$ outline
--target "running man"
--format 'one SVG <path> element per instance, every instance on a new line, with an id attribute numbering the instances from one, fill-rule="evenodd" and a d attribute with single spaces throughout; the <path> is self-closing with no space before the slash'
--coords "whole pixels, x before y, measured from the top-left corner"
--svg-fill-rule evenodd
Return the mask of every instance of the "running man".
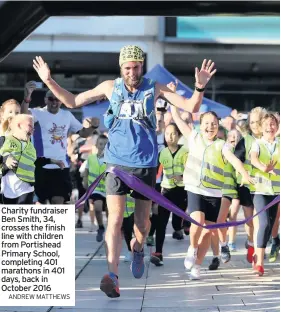
<path id="1" fill-rule="evenodd" d="M 121 78 L 105 81 L 94 88 L 85 92 L 75 95 L 62 88 L 52 79 L 49 67 L 40 56 L 35 58 L 33 66 L 42 80 L 56 97 L 69 108 L 77 108 L 94 102 L 105 97 L 110 100 L 110 104 L 105 121 L 109 129 L 107 145 L 105 149 L 105 160 L 107 168 L 114 167 L 122 170 L 137 177 L 149 186 L 154 187 L 155 183 L 158 153 L 155 118 L 156 102 L 159 97 L 177 107 L 192 113 L 198 111 L 202 102 L 205 86 L 215 73 L 214 64 L 211 60 L 204 60 L 200 70 L 195 68 L 195 90 L 190 100 L 172 92 L 169 88 L 143 76 L 144 53 L 138 46 L 130 45 L 122 48 L 120 52 L 119 62 Z M 106 197 L 109 214 L 108 225 L 105 238 L 107 251 L 107 257 L 109 273 L 102 278 L 100 288 L 110 298 L 119 297 L 118 265 L 122 242 L 121 229 L 126 201 L 126 196 L 130 191 L 129 187 L 112 173 L 107 173 L 106 180 Z M 134 232 L 136 237 L 131 241 L 131 247 L 133 254 L 131 269 L 134 278 L 141 278 L 144 272 L 144 255 L 143 246 L 150 227 L 149 220 L 151 205 L 151 200 L 134 191 L 130 194 L 135 199 Z"/>

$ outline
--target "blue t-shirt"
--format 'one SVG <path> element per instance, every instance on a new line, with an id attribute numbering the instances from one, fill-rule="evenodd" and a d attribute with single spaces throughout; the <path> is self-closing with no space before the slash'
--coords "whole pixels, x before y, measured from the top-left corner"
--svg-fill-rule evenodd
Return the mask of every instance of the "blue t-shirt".
<path id="1" fill-rule="evenodd" d="M 114 117 L 109 129 L 108 138 L 109 139 L 105 149 L 105 162 L 109 164 L 125 166 L 129 167 L 142 168 L 157 167 L 158 148 L 157 143 L 157 138 L 155 130 L 155 115 L 154 104 L 155 82 L 150 79 L 144 78 L 137 91 L 133 93 L 129 92 L 126 88 L 122 77 L 115 80 L 113 93 L 110 102 L 110 107 L 109 111 L 113 112 Z"/>

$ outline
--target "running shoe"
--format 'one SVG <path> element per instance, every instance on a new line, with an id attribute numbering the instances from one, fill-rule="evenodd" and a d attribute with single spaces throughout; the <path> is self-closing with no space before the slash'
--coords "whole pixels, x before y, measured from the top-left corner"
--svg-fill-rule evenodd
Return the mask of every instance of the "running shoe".
<path id="1" fill-rule="evenodd" d="M 163 264 L 163 255 L 160 253 L 152 253 L 150 258 L 150 262 L 154 264 L 156 266 L 163 266 L 164 262 Z"/>
<path id="2" fill-rule="evenodd" d="M 246 258 L 249 263 L 252 263 L 253 262 L 254 248 L 253 246 L 248 245 L 247 254 Z"/>
<path id="3" fill-rule="evenodd" d="M 212 260 L 211 264 L 209 266 L 209 270 L 217 270 L 220 265 L 220 261 L 218 257 L 214 257 Z"/>
<path id="4" fill-rule="evenodd" d="M 96 241 L 99 242 L 103 241 L 103 238 L 105 230 L 104 228 L 99 228 L 97 231 Z"/>
<path id="5" fill-rule="evenodd" d="M 83 224 L 81 220 L 79 218 L 76 223 L 76 226 L 74 227 L 79 228 L 83 228 Z"/>
<path id="6" fill-rule="evenodd" d="M 109 272 L 111 273 L 104 275 L 101 281 L 100 286 L 100 290 L 104 292 L 107 296 L 111 298 L 115 298 L 120 297 L 119 284 L 117 276 L 113 273 Z"/>
<path id="7" fill-rule="evenodd" d="M 254 273 L 259 276 L 260 276 L 260 277 L 264 275 L 264 270 L 263 266 L 258 265 L 254 265 Z"/>
<path id="8" fill-rule="evenodd" d="M 135 239 L 132 239 L 131 243 L 131 247 L 133 259 L 131 263 L 130 268 L 132 273 L 135 278 L 140 279 L 143 275 L 145 267 L 144 262 L 144 254 L 143 250 L 139 252 L 135 251 L 134 249 Z"/>
<path id="9" fill-rule="evenodd" d="M 201 276 L 200 271 L 201 266 L 199 265 L 194 265 L 191 269 L 190 276 L 190 280 L 200 280 Z"/>
<path id="10" fill-rule="evenodd" d="M 269 258 L 269 262 L 272 263 L 277 261 L 278 255 L 280 250 L 280 246 L 276 244 L 272 244 L 270 253 Z"/>
<path id="11" fill-rule="evenodd" d="M 221 259 L 222 263 L 226 263 L 230 261 L 231 257 L 230 251 L 228 245 L 224 246 L 221 246 Z"/>
<path id="12" fill-rule="evenodd" d="M 179 231 L 174 231 L 172 237 L 174 239 L 179 240 L 183 240 L 184 238 L 182 231 L 181 230 Z"/>
<path id="13" fill-rule="evenodd" d="M 184 265 L 186 269 L 190 270 L 193 266 L 194 265 L 197 258 L 197 247 L 195 250 L 193 247 L 189 246 L 184 262 Z"/>

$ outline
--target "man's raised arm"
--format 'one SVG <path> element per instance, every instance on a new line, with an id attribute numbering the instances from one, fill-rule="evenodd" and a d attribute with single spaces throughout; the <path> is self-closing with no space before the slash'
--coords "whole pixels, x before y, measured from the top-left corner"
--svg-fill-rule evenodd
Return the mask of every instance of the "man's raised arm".
<path id="1" fill-rule="evenodd" d="M 216 69 L 213 70 L 215 63 L 210 60 L 208 61 L 205 59 L 202 64 L 200 72 L 196 66 L 195 71 L 195 91 L 190 99 L 185 98 L 171 91 L 167 86 L 158 84 L 156 86 L 156 98 L 162 98 L 171 104 L 186 111 L 193 113 L 198 112 L 203 99 L 204 91 L 205 87 L 211 78 L 216 72 Z"/>
<path id="2" fill-rule="evenodd" d="M 41 79 L 47 86 L 50 91 L 68 108 L 75 108 L 83 106 L 100 100 L 105 97 L 110 98 L 113 91 L 114 81 L 109 80 L 103 82 L 93 89 L 83 92 L 77 95 L 75 95 L 68 91 L 64 89 L 60 86 L 52 79 L 50 70 L 47 63 L 46 64 L 40 55 L 33 60 L 33 66 L 36 71 Z"/>

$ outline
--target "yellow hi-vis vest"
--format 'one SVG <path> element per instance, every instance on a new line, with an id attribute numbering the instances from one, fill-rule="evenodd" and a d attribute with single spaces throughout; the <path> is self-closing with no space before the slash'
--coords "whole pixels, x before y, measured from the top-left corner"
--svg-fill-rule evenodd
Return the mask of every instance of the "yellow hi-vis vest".
<path id="1" fill-rule="evenodd" d="M 252 169 L 252 167 L 250 159 L 250 152 L 253 142 L 256 140 L 252 135 L 248 134 L 244 137 L 245 147 L 245 157 L 244 168 L 248 173 L 250 176 Z M 236 174 L 237 176 L 237 182 L 240 186 L 242 178 L 241 174 L 237 172 Z M 245 185 L 246 187 L 246 184 Z"/>
<path id="2" fill-rule="evenodd" d="M 128 194 L 127 193 L 126 200 L 126 205 L 124 213 L 124 218 L 126 218 L 133 214 L 134 213 L 135 205 L 135 199 L 133 198 Z"/>
<path id="3" fill-rule="evenodd" d="M 275 146 L 275 149 L 272 155 L 271 154 L 266 146 L 263 141 L 259 139 L 255 141 L 258 143 L 259 149 L 259 155 L 258 157 L 259 161 L 265 165 L 268 165 L 271 160 L 277 162 L 274 169 L 276 176 L 272 174 L 263 172 L 253 166 L 252 169 L 251 175 L 255 180 L 256 183 L 250 185 L 250 189 L 251 193 L 260 193 L 266 195 L 276 195 L 280 194 L 280 143 L 278 140 Z"/>
<path id="4" fill-rule="evenodd" d="M 177 176 L 182 176 L 184 171 L 185 164 L 187 159 L 188 152 L 187 151 L 184 147 L 179 148 L 179 150 L 177 151 L 175 156 L 173 157 L 168 147 L 167 147 L 160 152 L 159 161 L 161 165 L 162 163 L 163 169 L 163 178 L 160 186 L 169 189 L 174 188 L 177 186 L 183 187 L 184 185 L 182 181 L 178 182 L 172 177 Z"/>
<path id="5" fill-rule="evenodd" d="M 1 149 L 0 148 L 0 153 L 2 156 L 6 156 L 10 154 L 18 161 L 17 169 L 13 170 L 19 179 L 25 182 L 31 183 L 35 183 L 35 162 L 37 157 L 35 149 L 31 141 L 26 142 L 25 148 L 22 148 L 22 142 L 11 135 L 7 136 L 3 145 Z"/>
<path id="6" fill-rule="evenodd" d="M 220 139 L 216 139 L 212 144 L 206 145 L 202 136 L 200 133 L 197 133 L 194 139 L 195 140 L 194 145 L 196 147 L 189 151 L 188 157 L 184 173 L 184 179 L 185 183 L 193 186 L 200 187 L 205 186 L 203 187 L 214 189 L 222 189 L 224 182 L 224 171 L 225 163 L 223 159 L 222 153 L 222 149 L 225 143 L 226 142 Z"/>
<path id="7" fill-rule="evenodd" d="M 91 183 L 95 181 L 98 176 L 106 169 L 106 164 L 104 164 L 100 165 L 98 158 L 96 154 L 90 154 L 88 158 L 88 168 L 89 172 L 88 177 L 88 185 L 90 186 Z M 103 178 L 98 185 L 95 190 L 95 191 L 103 193 L 105 193 L 105 178 Z"/>
<path id="8" fill-rule="evenodd" d="M 227 196 L 233 199 L 237 199 L 238 197 L 237 185 L 236 180 L 236 172 L 234 168 L 231 163 L 227 162 L 227 163 L 224 168 L 224 182 L 222 190 L 222 194 L 223 196 Z"/>

